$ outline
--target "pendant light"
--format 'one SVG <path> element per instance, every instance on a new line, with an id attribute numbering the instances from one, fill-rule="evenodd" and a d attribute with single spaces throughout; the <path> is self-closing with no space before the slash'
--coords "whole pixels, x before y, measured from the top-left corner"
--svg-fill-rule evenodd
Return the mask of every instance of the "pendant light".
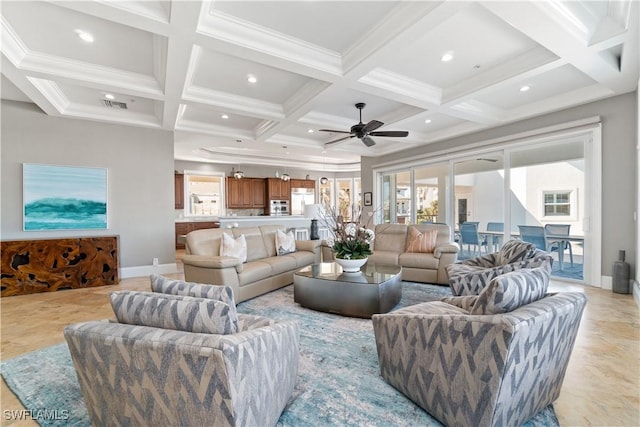
<path id="1" fill-rule="evenodd" d="M 232 177 L 233 175 L 235 179 L 242 179 L 244 176 L 244 172 L 239 170 L 237 172 L 232 166 L 232 172 L 231 170 Z"/>
<path id="2" fill-rule="evenodd" d="M 323 185 L 328 183 L 328 178 L 324 176 L 322 176 L 319 180 L 320 184 L 322 184 Z M 326 151 L 323 151 L 323 173 L 325 169 L 325 159 L 324 152 Z"/>

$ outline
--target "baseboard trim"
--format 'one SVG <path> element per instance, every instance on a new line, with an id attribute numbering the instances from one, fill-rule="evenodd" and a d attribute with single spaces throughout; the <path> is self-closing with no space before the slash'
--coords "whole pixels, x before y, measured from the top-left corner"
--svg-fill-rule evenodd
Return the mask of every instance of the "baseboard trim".
<path id="1" fill-rule="evenodd" d="M 156 266 L 150 265 L 130 267 L 120 269 L 120 278 L 124 279 L 136 277 L 148 276 L 152 274 L 169 274 L 178 273 L 178 267 L 176 263 L 170 263 L 168 264 L 163 264 Z"/>

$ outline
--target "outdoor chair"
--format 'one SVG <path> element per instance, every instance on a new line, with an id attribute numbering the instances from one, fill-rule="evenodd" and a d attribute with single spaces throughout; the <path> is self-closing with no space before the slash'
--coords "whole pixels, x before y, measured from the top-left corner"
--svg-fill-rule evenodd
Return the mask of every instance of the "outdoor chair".
<path id="1" fill-rule="evenodd" d="M 469 254 L 471 254 L 471 244 L 474 247 L 473 254 L 477 254 L 482 252 L 482 247 L 485 247 L 486 252 L 488 253 L 487 243 L 486 239 L 481 237 L 478 232 L 478 222 L 466 222 L 460 225 L 460 240 L 461 248 L 465 245 L 467 245 L 467 249 Z"/>
<path id="2" fill-rule="evenodd" d="M 551 238 L 547 237 L 548 252 L 552 252 L 557 251 L 560 257 L 560 251 L 564 251 L 567 249 L 569 250 L 570 260 L 572 268 L 574 264 L 573 257 L 572 246 L 570 242 L 566 240 L 556 239 Z M 569 236 L 571 224 L 547 224 L 544 226 L 546 235 L 563 235 Z"/>
<path id="3" fill-rule="evenodd" d="M 504 222 L 487 222 L 487 231 L 496 232 L 504 232 Z M 497 250 L 498 250 L 502 241 L 503 236 L 493 235 L 489 237 L 491 237 L 492 246 Z"/>
<path id="4" fill-rule="evenodd" d="M 544 227 L 538 226 L 518 225 L 521 241 L 528 242 L 533 244 L 539 249 L 545 251 L 547 250 L 547 244 Z"/>

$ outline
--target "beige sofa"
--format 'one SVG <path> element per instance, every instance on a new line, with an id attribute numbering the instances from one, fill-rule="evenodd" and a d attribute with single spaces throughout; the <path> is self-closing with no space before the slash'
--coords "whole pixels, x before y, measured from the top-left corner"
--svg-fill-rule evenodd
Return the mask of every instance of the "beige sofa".
<path id="1" fill-rule="evenodd" d="M 243 227 L 228 229 L 207 229 L 190 232 L 186 237 L 186 253 L 183 258 L 185 281 L 216 285 L 227 285 L 233 288 L 236 303 L 240 302 L 288 285 L 293 282 L 293 273 L 304 266 L 320 262 L 321 250 L 319 240 L 296 241 L 296 252 L 280 256 L 276 255 L 275 235 L 277 228 L 285 232 L 285 227 L 276 225 L 254 227 Z M 237 258 L 220 256 L 220 247 L 223 233 L 227 233 L 235 238 L 244 235 L 247 243 L 247 262 L 243 263 Z"/>
<path id="2" fill-rule="evenodd" d="M 375 236 L 373 254 L 369 258 L 370 262 L 381 264 L 402 266 L 402 280 L 448 285 L 449 281 L 446 266 L 456 262 L 459 249 L 458 243 L 452 242 L 450 228 L 447 224 L 420 224 L 414 225 L 392 224 L 380 224 L 375 226 Z M 416 227 L 421 233 L 431 229 L 437 230 L 436 247 L 433 253 L 411 253 L 405 252 L 409 227 Z"/>

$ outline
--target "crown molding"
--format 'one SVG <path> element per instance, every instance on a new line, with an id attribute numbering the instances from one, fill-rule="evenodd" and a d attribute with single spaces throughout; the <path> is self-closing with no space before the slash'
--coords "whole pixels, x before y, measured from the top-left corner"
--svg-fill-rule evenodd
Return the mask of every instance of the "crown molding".
<path id="1" fill-rule="evenodd" d="M 376 68 L 358 80 L 358 82 L 379 88 L 411 98 L 437 105 L 441 104 L 442 98 L 442 89 L 385 69 L 381 68 Z"/>
<path id="2" fill-rule="evenodd" d="M 229 127 L 203 123 L 198 121 L 186 120 L 179 118 L 174 129 L 181 131 L 187 131 L 218 136 L 234 139 L 242 138 L 248 140 L 253 140 L 255 137 L 253 132 Z"/>
<path id="3" fill-rule="evenodd" d="M 64 114 L 65 112 L 71 104 L 69 100 L 56 83 L 49 80 L 32 77 L 25 77 L 56 110 L 60 114 Z"/>
<path id="4" fill-rule="evenodd" d="M 248 115 L 252 117 L 279 121 L 283 120 L 285 117 L 282 107 L 278 104 L 242 96 L 214 90 L 198 86 L 191 85 L 186 88 L 183 94 L 183 99 L 189 101 L 205 105 L 220 107 L 231 112 Z"/>
<path id="5" fill-rule="evenodd" d="M 197 32 L 212 38 L 257 51 L 333 75 L 338 76 L 342 75 L 342 58 L 338 53 L 304 41 L 265 28 L 221 12 L 214 9 L 214 2 L 204 1 L 197 29 Z"/>

